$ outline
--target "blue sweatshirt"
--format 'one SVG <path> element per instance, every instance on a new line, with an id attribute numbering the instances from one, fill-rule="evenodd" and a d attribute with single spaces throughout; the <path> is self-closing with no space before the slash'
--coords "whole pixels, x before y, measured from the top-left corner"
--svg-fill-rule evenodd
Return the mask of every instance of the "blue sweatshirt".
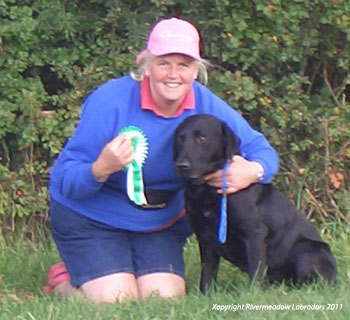
<path id="1" fill-rule="evenodd" d="M 242 156 L 249 160 L 259 162 L 264 168 L 264 178 L 261 182 L 267 184 L 277 172 L 279 164 L 278 155 L 262 134 L 252 129 L 246 121 L 240 115 L 221 99 L 200 83 L 194 81 L 193 88 L 195 99 L 195 108 L 183 111 L 179 116 L 167 118 L 158 116 L 151 110 L 145 110 L 141 108 L 140 94 L 140 83 L 134 80 L 129 75 L 106 83 L 89 95 L 84 104 L 80 120 L 74 134 L 68 141 L 55 163 L 51 171 L 50 192 L 52 199 L 89 218 L 119 228 L 134 231 L 147 231 L 162 227 L 175 218 L 184 207 L 183 198 L 184 183 L 175 173 L 173 161 L 173 146 L 174 132 L 177 126 L 187 117 L 194 114 L 205 113 L 214 115 L 226 122 L 241 140 Z M 161 209 L 141 209 L 131 204 L 126 192 L 126 172 L 122 170 L 111 175 L 106 182 L 98 182 L 92 172 L 92 164 L 98 157 L 105 145 L 115 138 L 123 128 L 130 125 L 138 127 L 147 135 L 149 148 L 147 158 L 142 168 L 144 184 L 146 188 L 173 191 L 177 194 L 166 207 Z"/>

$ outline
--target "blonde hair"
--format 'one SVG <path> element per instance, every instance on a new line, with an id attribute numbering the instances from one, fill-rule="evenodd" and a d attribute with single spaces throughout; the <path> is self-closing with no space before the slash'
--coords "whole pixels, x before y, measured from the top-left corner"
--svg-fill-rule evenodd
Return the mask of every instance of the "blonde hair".
<path id="1" fill-rule="evenodd" d="M 142 59 L 138 68 L 135 70 L 130 71 L 130 76 L 136 81 L 141 81 L 144 79 L 145 75 L 145 65 L 151 62 L 156 56 L 152 55 L 151 53 L 147 53 Z M 208 73 L 207 69 L 210 64 L 209 62 L 203 59 L 199 60 L 195 60 L 193 61 L 195 65 L 198 69 L 198 80 L 204 84 L 205 85 L 207 84 L 208 80 Z"/>

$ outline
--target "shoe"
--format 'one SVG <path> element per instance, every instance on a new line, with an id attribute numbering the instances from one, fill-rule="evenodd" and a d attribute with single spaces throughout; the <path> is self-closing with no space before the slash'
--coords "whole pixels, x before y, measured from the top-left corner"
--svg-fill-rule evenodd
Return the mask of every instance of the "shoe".
<path id="1" fill-rule="evenodd" d="M 63 262 L 62 262 L 55 264 L 49 269 L 47 277 L 47 283 L 43 288 L 42 290 L 43 294 L 51 294 L 54 290 L 54 289 L 57 285 L 66 281 L 70 281 L 71 279 Z"/>

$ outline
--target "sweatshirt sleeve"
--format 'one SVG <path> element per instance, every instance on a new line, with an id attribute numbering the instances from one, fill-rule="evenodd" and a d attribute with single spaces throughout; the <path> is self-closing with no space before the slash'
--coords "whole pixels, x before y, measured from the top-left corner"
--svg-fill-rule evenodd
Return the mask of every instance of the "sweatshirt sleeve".
<path id="1" fill-rule="evenodd" d="M 259 182 L 264 183 L 269 183 L 277 173 L 279 169 L 279 158 L 276 150 L 272 147 L 263 134 L 251 128 L 245 119 L 238 115 L 236 118 L 240 120 L 234 125 L 231 125 L 236 133 L 241 139 L 241 155 L 248 160 L 257 162 L 263 166 L 264 170 L 264 174 L 263 179 Z"/>
<path id="2" fill-rule="evenodd" d="M 96 179 L 92 172 L 92 164 L 98 157 L 105 145 L 114 138 L 115 130 L 115 123 L 118 117 L 116 109 L 110 106 L 108 95 L 92 93 L 86 100 L 83 106 L 83 110 L 78 124 L 73 135 L 67 142 L 61 153 L 57 159 L 51 171 L 51 186 L 54 186 L 65 198 L 78 199 L 89 197 L 100 190 L 103 184 Z"/>

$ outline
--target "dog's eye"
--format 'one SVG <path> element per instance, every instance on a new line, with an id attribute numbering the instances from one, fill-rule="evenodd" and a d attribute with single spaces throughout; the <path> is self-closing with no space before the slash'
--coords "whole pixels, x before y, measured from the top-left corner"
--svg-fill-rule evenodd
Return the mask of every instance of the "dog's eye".
<path id="1" fill-rule="evenodd" d="M 185 138 L 185 135 L 178 135 L 177 138 L 178 142 L 180 142 L 180 143 L 184 142 Z"/>
<path id="2" fill-rule="evenodd" d="M 200 144 L 205 142 L 206 141 L 206 137 L 202 136 L 200 136 L 196 138 L 197 143 L 199 143 Z"/>

